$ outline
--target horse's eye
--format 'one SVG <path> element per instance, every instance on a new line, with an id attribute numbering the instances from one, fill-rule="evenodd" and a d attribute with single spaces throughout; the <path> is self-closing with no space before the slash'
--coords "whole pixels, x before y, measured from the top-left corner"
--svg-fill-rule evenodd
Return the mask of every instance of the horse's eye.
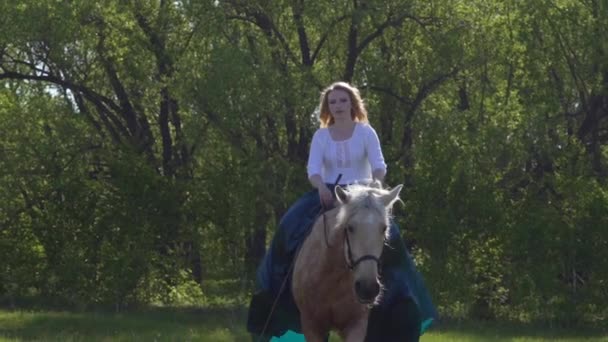
<path id="1" fill-rule="evenodd" d="M 354 231 L 354 227 L 350 225 L 347 227 L 347 228 L 349 232 L 353 233 Z"/>

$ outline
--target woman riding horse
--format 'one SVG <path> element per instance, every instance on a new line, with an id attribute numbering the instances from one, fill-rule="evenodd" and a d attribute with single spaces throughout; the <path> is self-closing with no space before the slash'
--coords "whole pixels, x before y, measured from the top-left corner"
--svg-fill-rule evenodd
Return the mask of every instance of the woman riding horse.
<path id="1" fill-rule="evenodd" d="M 386 166 L 377 134 L 368 122 L 366 110 L 358 89 L 345 82 L 336 82 L 323 91 L 320 103 L 320 116 L 321 126 L 313 135 L 308 162 L 308 178 L 315 189 L 307 193 L 294 204 L 281 219 L 278 230 L 257 272 L 257 291 L 251 300 L 247 328 L 259 340 L 267 340 L 273 336 L 280 336 L 289 330 L 301 332 L 299 314 L 292 297 L 290 286 L 293 260 L 297 251 L 320 213 L 334 206 L 334 186 L 360 183 L 382 182 L 386 174 Z M 384 287 L 380 302 L 373 306 L 369 317 L 366 341 L 418 341 L 420 335 L 438 316 L 421 276 L 417 271 L 399 233 L 399 227 L 391 220 L 388 230 L 387 244 L 383 250 L 380 276 Z"/>

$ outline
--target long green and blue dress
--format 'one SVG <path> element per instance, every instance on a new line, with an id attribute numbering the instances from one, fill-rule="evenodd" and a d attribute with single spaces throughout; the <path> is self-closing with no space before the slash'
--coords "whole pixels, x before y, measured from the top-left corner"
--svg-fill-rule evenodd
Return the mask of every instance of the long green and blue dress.
<path id="1" fill-rule="evenodd" d="M 321 210 L 321 206 L 317 190 L 312 190 L 301 197 L 287 212 L 283 217 L 271 245 L 257 271 L 256 291 L 252 298 L 249 309 L 247 328 L 255 341 L 303 341 L 298 310 L 291 294 L 291 270 L 296 252 L 310 231 Z M 380 275 L 384 288 L 380 303 L 371 310 L 366 341 L 396 341 L 403 342 L 418 341 L 419 336 L 439 317 L 421 275 L 416 269 L 414 263 L 405 246 L 400 234 L 398 225 L 392 220 L 389 230 L 389 237 L 381 258 Z M 332 191 L 334 186 L 328 185 Z"/>

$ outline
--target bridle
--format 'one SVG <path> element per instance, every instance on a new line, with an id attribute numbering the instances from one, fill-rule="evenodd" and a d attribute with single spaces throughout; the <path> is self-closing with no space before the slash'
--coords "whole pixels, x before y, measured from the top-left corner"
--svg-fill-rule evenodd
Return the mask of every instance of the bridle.
<path id="1" fill-rule="evenodd" d="M 364 255 L 355 260 L 353 258 L 349 236 L 347 227 L 344 230 L 344 239 L 346 243 L 347 249 L 347 258 L 346 263 L 348 267 L 351 271 L 355 269 L 357 265 L 364 261 L 369 260 L 375 261 L 378 266 L 380 263 L 380 259 L 375 256 L 370 254 Z M 323 220 L 325 240 L 327 248 L 329 249 L 332 247 L 329 242 L 328 235 L 326 217 L 325 212 L 321 215 L 323 215 Z"/>
<path id="2" fill-rule="evenodd" d="M 355 260 L 353 260 L 351 249 L 349 236 L 348 231 L 348 229 L 345 229 L 345 238 L 347 246 L 347 257 L 348 255 L 347 266 L 348 266 L 350 270 L 354 270 L 355 267 L 360 263 L 367 260 L 371 260 L 375 261 L 377 265 L 380 263 L 380 259 L 375 256 L 370 254 L 364 255 Z"/>

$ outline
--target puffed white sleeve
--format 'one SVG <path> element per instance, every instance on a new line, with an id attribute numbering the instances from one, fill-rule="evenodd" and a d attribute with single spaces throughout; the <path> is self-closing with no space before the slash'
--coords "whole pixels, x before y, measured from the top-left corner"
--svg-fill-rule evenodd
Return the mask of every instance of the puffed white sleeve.
<path id="1" fill-rule="evenodd" d="M 323 139 L 322 132 L 319 128 L 313 136 L 309 153 L 307 168 L 307 172 L 309 178 L 314 175 L 322 175 L 323 157 Z"/>
<path id="2" fill-rule="evenodd" d="M 387 166 L 384 159 L 379 139 L 377 133 L 371 125 L 368 125 L 367 128 L 368 128 L 366 136 L 366 145 L 368 160 L 371 166 L 372 171 L 381 170 L 386 171 Z"/>

